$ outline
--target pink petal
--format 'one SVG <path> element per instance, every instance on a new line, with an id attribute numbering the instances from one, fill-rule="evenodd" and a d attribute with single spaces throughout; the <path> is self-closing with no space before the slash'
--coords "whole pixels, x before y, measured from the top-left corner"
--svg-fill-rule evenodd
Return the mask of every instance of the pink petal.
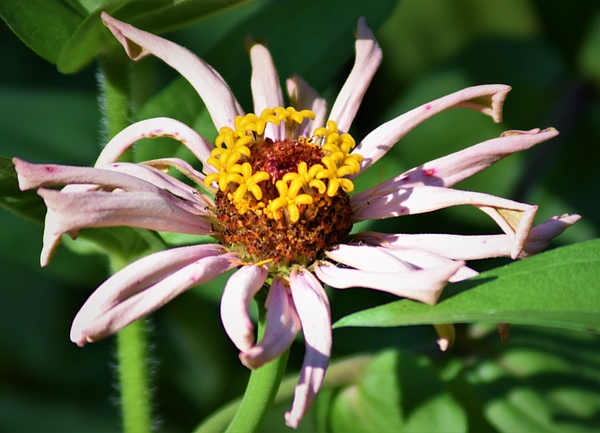
<path id="1" fill-rule="evenodd" d="M 398 249 L 386 248 L 386 251 L 390 254 L 399 259 L 412 265 L 414 270 L 423 269 L 429 269 L 449 264 L 454 261 L 451 259 L 435 253 L 418 249 Z M 449 279 L 449 282 L 456 282 L 465 280 L 477 276 L 478 272 L 466 266 L 463 266 L 457 270 L 455 274 Z"/>
<path id="2" fill-rule="evenodd" d="M 382 249 L 365 245 L 355 245 L 341 244 L 332 249 L 325 252 L 326 256 L 338 262 L 365 271 L 390 273 L 409 272 L 415 269 L 408 264 Z"/>
<path id="3" fill-rule="evenodd" d="M 101 167 L 102 170 L 114 171 L 136 177 L 152 184 L 162 190 L 167 191 L 180 198 L 192 202 L 204 202 L 208 208 L 214 206 L 212 199 L 201 192 L 180 181 L 174 177 L 154 167 L 163 164 L 167 166 L 175 164 L 186 169 L 195 170 L 184 161 L 174 158 L 172 159 L 148 161 L 142 164 L 126 163 L 114 163 Z M 211 213 L 205 208 L 203 215 L 207 215 Z M 203 177 L 200 173 L 194 172 L 199 174 Z"/>
<path id="4" fill-rule="evenodd" d="M 351 72 L 347 80 L 341 90 L 332 108 L 329 118 L 337 123 L 341 134 L 348 132 L 356 114 L 359 108 L 364 95 L 372 79 L 382 60 L 382 52 L 372 32 L 366 25 L 364 18 L 359 18 L 356 36 L 356 54 L 355 63 Z"/>
<path id="5" fill-rule="evenodd" d="M 365 137 L 355 150 L 363 156 L 364 160 L 361 166 L 361 173 L 381 158 L 391 147 L 416 126 L 432 116 L 448 109 L 462 107 L 477 110 L 492 117 L 496 123 L 502 120 L 502 107 L 507 94 L 511 88 L 505 85 L 483 85 L 464 89 L 438 99 L 414 109 L 381 125 Z"/>
<path id="6" fill-rule="evenodd" d="M 380 273 L 338 268 L 330 264 L 325 263 L 315 264 L 315 273 L 320 280 L 333 287 L 340 289 L 355 287 L 364 287 L 387 292 L 402 297 L 413 299 L 431 305 L 435 304 L 448 281 L 459 268 L 464 266 L 464 262 L 453 262 L 446 265 L 425 270 L 416 270 L 411 272 L 389 273 Z"/>
<path id="7" fill-rule="evenodd" d="M 474 260 L 486 258 L 510 256 L 511 240 L 508 235 L 472 235 L 468 236 L 445 234 L 392 234 L 372 232 L 364 232 L 357 235 L 358 240 L 390 249 L 417 249 L 434 253 L 451 259 L 468 260 Z"/>
<path id="8" fill-rule="evenodd" d="M 130 264 L 112 276 L 94 291 L 77 314 L 71 327 L 71 340 L 79 346 L 100 339 L 118 331 L 114 327 L 122 328 L 138 318 L 150 312 L 139 315 L 139 311 L 154 310 L 167 302 L 179 293 L 176 284 L 161 283 L 171 276 L 176 275 L 189 266 L 196 263 L 192 268 L 198 268 L 198 264 L 205 265 L 217 263 L 214 272 L 225 264 L 226 268 L 233 255 L 224 254 L 226 250 L 221 245 L 208 244 L 177 248 L 152 254 Z M 155 297 L 152 305 L 143 303 L 152 292 Z M 202 260 L 216 258 L 220 255 L 221 260 L 216 262 Z M 123 308 L 123 305 L 131 306 L 131 310 Z M 160 284 L 162 291 L 155 288 Z M 122 318 L 116 312 L 123 313 Z"/>
<path id="9" fill-rule="evenodd" d="M 139 121 L 127 127 L 121 131 L 107 143 L 97 160 L 95 166 L 100 167 L 117 161 L 123 154 L 128 149 L 137 141 L 144 138 L 169 137 L 181 142 L 202 162 L 207 173 L 214 171 L 214 167 L 206 165 L 206 161 L 210 157 L 210 153 L 214 146 L 195 131 L 186 125 L 174 119 L 161 117 L 163 118 L 155 118 Z"/>
<path id="10" fill-rule="evenodd" d="M 370 232 L 364 232 L 357 235 L 357 239 L 372 245 L 377 245 L 387 249 L 417 249 L 437 254 L 454 260 L 474 260 L 498 257 L 510 257 L 516 237 L 508 235 L 472 235 L 466 236 L 446 234 L 393 234 Z M 518 258 L 523 258 L 541 251 L 548 245 L 553 238 L 558 236 L 579 220 L 580 215 L 569 215 L 557 216 L 531 229 L 522 252 Z"/>
<path id="11" fill-rule="evenodd" d="M 252 66 L 251 86 L 254 105 L 254 113 L 259 116 L 265 108 L 272 108 L 284 105 L 282 92 L 278 75 L 271 56 L 267 48 L 261 44 L 251 40 L 250 54 Z M 280 133 L 281 129 L 279 126 L 268 123 L 264 135 L 276 141 L 284 138 Z"/>
<path id="12" fill-rule="evenodd" d="M 536 129 L 529 131 L 508 131 L 502 134 L 500 138 L 489 140 L 452 154 L 426 163 L 407 171 L 391 180 L 384 182 L 375 188 L 384 190 L 426 185 L 450 187 L 488 167 L 498 161 L 516 152 L 528 149 L 559 134 L 553 127 L 542 131 Z M 363 196 L 367 196 L 373 192 L 375 187 L 360 193 Z"/>
<path id="13" fill-rule="evenodd" d="M 178 205 L 175 198 L 169 200 L 157 194 L 145 192 L 139 192 L 129 193 L 125 192 L 115 193 L 99 192 L 65 193 L 54 190 L 39 188 L 38 193 L 44 200 L 48 209 L 46 217 L 44 236 L 44 245 L 41 257 L 42 267 L 47 264 L 60 240 L 63 233 L 77 232 L 81 228 L 100 227 L 129 226 L 169 232 L 206 235 L 213 233 L 210 221 L 191 211 Z"/>
<path id="14" fill-rule="evenodd" d="M 179 158 L 163 158 L 144 161 L 139 164 L 152 167 L 166 174 L 169 168 L 174 168 L 191 180 L 197 184 L 205 187 L 204 182 L 206 175 L 203 173 L 195 169 L 187 162 Z"/>
<path id="15" fill-rule="evenodd" d="M 43 186 L 51 186 L 71 184 L 89 184 L 100 185 L 113 189 L 119 188 L 127 191 L 148 192 L 159 194 L 161 190 L 152 184 L 136 177 L 97 168 L 69 166 L 48 164 L 32 164 L 13 157 L 13 162 L 18 175 L 19 186 L 21 190 L 25 190 L 37 188 Z"/>
<path id="16" fill-rule="evenodd" d="M 240 351 L 244 352 L 250 349 L 254 343 L 254 326 L 250 318 L 248 311 L 250 303 L 255 295 L 262 287 L 268 274 L 267 268 L 251 265 L 243 266 L 230 277 L 223 292 L 221 300 L 221 319 L 226 332 L 232 341 Z"/>
<path id="17" fill-rule="evenodd" d="M 292 428 L 296 428 L 303 417 L 310 409 L 321 387 L 330 356 L 332 343 L 330 310 L 327 296 L 320 283 L 310 272 L 305 269 L 293 268 L 290 277 L 290 286 L 294 302 L 301 322 L 306 345 L 306 350 L 299 381 L 296 387 L 291 410 L 285 413 L 286 424 Z"/>
<path id="18" fill-rule="evenodd" d="M 393 191 L 382 191 L 367 198 L 354 196 L 351 200 L 354 211 L 353 217 L 355 220 L 380 219 L 406 215 L 411 215 L 429 212 L 456 205 L 472 205 L 479 208 L 484 207 L 507 209 L 523 212 L 532 209 L 532 206 L 487 194 L 432 186 L 419 186 Z"/>
<path id="19" fill-rule="evenodd" d="M 180 73 L 192 84 L 204 102 L 217 129 L 226 126 L 233 127 L 233 121 L 236 115 L 243 115 L 243 111 L 228 85 L 214 69 L 188 50 L 174 43 L 149 33 L 145 32 L 118 20 L 103 12 L 101 16 L 104 23 L 124 47 L 129 57 L 133 60 L 137 60 L 151 53 L 161 59 Z"/>
<path id="20" fill-rule="evenodd" d="M 297 129 L 297 135 L 307 137 L 311 135 L 314 129 L 324 126 L 327 116 L 328 110 L 327 101 L 323 98 L 298 75 L 293 75 L 287 82 L 287 88 L 291 103 L 297 110 L 310 109 L 315 115 L 315 120 L 305 119 L 302 125 Z"/>
<path id="21" fill-rule="evenodd" d="M 548 245 L 552 239 L 560 235 L 568 228 L 577 222 L 581 218 L 578 214 L 570 215 L 565 214 L 560 217 L 556 216 L 549 220 L 539 225 L 532 228 L 522 251 L 519 256 L 521 259 L 538 253 L 544 250 Z"/>
<path id="22" fill-rule="evenodd" d="M 265 334 L 259 343 L 248 350 L 240 354 L 240 359 L 244 365 L 252 369 L 256 369 L 278 357 L 291 345 L 301 328 L 301 323 L 295 308 L 293 299 L 284 285 L 281 276 L 276 276 L 269 290 L 265 305 L 267 309 L 266 324 Z"/>

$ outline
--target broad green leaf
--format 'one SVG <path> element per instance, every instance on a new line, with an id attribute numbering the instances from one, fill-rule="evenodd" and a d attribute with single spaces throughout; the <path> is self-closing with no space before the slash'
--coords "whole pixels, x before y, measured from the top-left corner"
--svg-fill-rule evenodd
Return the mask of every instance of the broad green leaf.
<path id="1" fill-rule="evenodd" d="M 56 63 L 60 53 L 66 43 L 73 34 L 85 16 L 85 10 L 72 3 L 68 5 L 58 0 L 2 0 L 0 4 L 0 15 L 15 34 L 28 46 L 39 55 L 50 62 Z"/>
<path id="2" fill-rule="evenodd" d="M 467 342 L 471 346 L 468 357 L 461 359 L 462 369 L 448 384 L 453 393 L 460 393 L 459 402 L 469 411 L 470 427 L 474 431 L 487 431 L 492 429 L 476 420 L 481 415 L 499 432 L 529 431 L 542 432 L 597 432 L 597 417 L 600 410 L 600 360 L 598 354 L 598 335 L 548 328 L 521 328 L 512 335 L 508 345 L 501 344 L 497 336 L 492 334 L 483 341 Z"/>
<path id="3" fill-rule="evenodd" d="M 1 206 L 20 216 L 24 217 L 38 223 L 43 223 L 46 210 L 43 200 L 37 195 L 35 191 L 27 191 L 23 192 L 18 188 L 17 174 L 11 159 L 0 155 L 0 206 Z"/>
<path id="4" fill-rule="evenodd" d="M 416 356 L 408 352 L 387 351 L 377 356 L 367 368 L 358 382 L 343 387 L 326 401 L 329 410 L 328 414 L 320 413 L 321 417 L 326 416 L 332 432 L 360 431 L 365 432 L 456 432 L 467 431 L 466 417 L 462 409 L 445 389 L 436 372 L 425 358 Z"/>
<path id="5" fill-rule="evenodd" d="M 155 33 L 161 33 L 188 26 L 200 20 L 209 15 L 227 10 L 251 1 L 249 0 L 184 0 L 182 1 L 173 1 L 173 4 L 144 14 L 141 14 L 132 19 L 131 24 L 139 28 Z"/>
<path id="6" fill-rule="evenodd" d="M 79 232 L 77 240 L 73 241 L 64 235 L 63 240 L 68 248 L 77 253 L 84 254 L 104 253 L 109 255 L 113 265 L 118 265 L 117 269 L 143 256 L 164 249 L 165 244 L 156 233 L 148 230 L 129 227 L 107 227 L 103 228 L 83 229 Z"/>
<path id="7" fill-rule="evenodd" d="M 355 313 L 341 319 L 334 324 L 334 328 L 351 326 L 388 327 L 421 324 L 446 323 L 495 322 L 548 326 L 600 333 L 600 239 L 560 248 L 480 274 L 477 278 L 448 286 L 438 304 L 431 306 L 405 299 Z"/>
<path id="8" fill-rule="evenodd" d="M 117 0 L 89 14 L 74 31 L 70 38 L 65 43 L 56 61 L 57 67 L 62 73 L 73 73 L 77 72 L 88 64 L 103 50 L 120 49 L 116 40 L 112 34 L 103 24 L 100 15 L 104 11 L 120 19 L 127 21 L 134 15 L 142 12 L 160 7 L 170 2 L 170 0 L 121 0 Z"/>
<path id="9" fill-rule="evenodd" d="M 158 33 L 188 25 L 201 19 L 205 16 L 240 4 L 248 0 L 213 0 L 205 1 L 191 0 L 176 2 L 172 0 L 116 0 L 93 12 L 83 21 L 65 45 L 57 61 L 57 68 L 64 73 L 75 73 L 91 62 L 100 52 L 113 48 L 122 49 L 102 22 L 100 15 L 104 10 L 119 20 L 122 20 L 148 32 Z"/>

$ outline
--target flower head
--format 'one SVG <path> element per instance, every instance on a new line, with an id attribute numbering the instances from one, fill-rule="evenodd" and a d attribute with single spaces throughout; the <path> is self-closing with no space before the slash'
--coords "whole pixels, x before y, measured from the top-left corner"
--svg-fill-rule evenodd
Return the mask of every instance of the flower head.
<path id="1" fill-rule="evenodd" d="M 32 164 L 15 159 L 21 189 L 37 188 L 48 208 L 41 261 L 45 266 L 64 233 L 75 235 L 80 228 L 126 225 L 154 230 L 213 236 L 219 243 L 174 248 L 144 257 L 112 276 L 93 293 L 74 319 L 70 338 L 80 346 L 112 334 L 159 307 L 186 290 L 237 267 L 223 291 L 221 313 L 224 328 L 239 350 L 242 363 L 256 369 L 283 353 L 302 329 L 306 344 L 305 358 L 291 411 L 286 414 L 286 424 L 295 428 L 312 405 L 321 385 L 332 349 L 330 307 L 322 282 L 335 288 L 366 287 L 435 305 L 446 284 L 478 274 L 464 264 L 466 260 L 505 256 L 519 259 L 542 250 L 548 242 L 578 220 L 579 215 L 557 217 L 536 227 L 532 227 L 537 207 L 481 193 L 452 189 L 455 184 L 514 152 L 524 150 L 557 135 L 555 130 L 510 131 L 496 138 L 420 166 L 351 196 L 354 191 L 353 180 L 379 159 L 412 128 L 440 111 L 460 107 L 477 110 L 500 122 L 503 102 L 510 88 L 501 84 L 471 87 L 430 102 L 381 125 L 357 143 L 348 132 L 364 94 L 380 62 L 381 50 L 362 17 L 358 22 L 355 65 L 330 111 L 319 94 L 297 75 L 286 82 L 291 106 L 285 106 L 277 72 L 267 48 L 251 40 L 247 41 L 251 59 L 254 112 L 245 114 L 222 77 L 202 60 L 180 46 L 103 14 L 102 19 L 134 60 L 153 53 L 186 77 L 203 99 L 219 133 L 214 146 L 190 128 L 174 119 L 158 118 L 141 121 L 123 130 L 107 144 L 93 168 Z M 355 221 L 417 214 L 457 205 L 472 205 L 491 216 L 505 234 L 485 236 L 464 236 L 440 234 L 391 234 L 368 232 L 348 236 Z M 116 162 L 126 149 L 141 137 L 171 137 L 186 145 L 203 164 L 202 173 L 176 157 L 135 164 Z M 262 287 L 268 286 L 266 337 L 256 344 L 247 306 Z M 191 187 L 168 174 L 169 167 L 179 170 L 200 188 Z M 60 191 L 43 188 L 49 185 L 67 185 Z"/>

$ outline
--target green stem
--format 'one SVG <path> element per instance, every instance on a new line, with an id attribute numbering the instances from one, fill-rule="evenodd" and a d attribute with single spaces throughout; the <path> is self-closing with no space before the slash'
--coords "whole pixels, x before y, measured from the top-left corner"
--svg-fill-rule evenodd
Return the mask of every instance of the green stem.
<path id="1" fill-rule="evenodd" d="M 339 387 L 345 384 L 355 382 L 359 378 L 366 367 L 372 359 L 372 356 L 354 356 L 354 357 L 332 363 L 328 368 L 323 384 L 322 389 L 333 388 Z M 222 433 L 234 417 L 238 411 L 242 403 L 242 399 L 238 399 L 229 403 L 216 412 L 198 426 L 196 428 L 193 433 Z M 290 400 L 293 396 L 298 379 L 297 374 L 284 379 L 281 384 L 273 402 L 274 406 Z"/>
<path id="2" fill-rule="evenodd" d="M 119 332 L 117 338 L 117 354 L 123 425 L 123 432 L 128 433 L 150 433 L 152 429 L 151 395 L 149 381 L 147 327 L 145 320 L 138 320 Z M 107 131 L 109 139 L 128 126 L 132 115 L 131 75 L 133 64 L 122 50 L 108 52 L 100 58 L 100 76 Z M 128 264 L 129 260 L 112 255 L 111 259 L 113 273 Z"/>
<path id="3" fill-rule="evenodd" d="M 121 406 L 123 421 L 123 432 L 128 433 L 151 433 L 152 427 L 151 394 L 149 384 L 149 378 L 147 344 L 147 323 L 143 318 L 128 326 L 117 334 L 117 343 L 118 349 L 117 358 L 119 366 L 119 377 L 121 396 Z"/>
<path id="4" fill-rule="evenodd" d="M 286 366 L 289 353 L 289 349 L 281 356 L 258 369 L 252 371 L 248 385 L 242 401 L 226 432 L 253 432 L 257 430 L 264 419 L 272 404 L 282 379 Z M 258 326 L 258 336 L 259 340 L 263 338 L 266 325 L 266 310 L 262 296 L 257 296 L 257 302 L 259 315 Z"/>
<path id="5" fill-rule="evenodd" d="M 122 49 L 120 50 L 114 50 L 100 56 L 100 84 L 103 94 L 103 99 L 101 103 L 103 107 L 108 136 L 109 140 L 122 130 L 131 124 L 132 106 L 131 84 L 130 79 L 133 66 L 131 61 Z"/>

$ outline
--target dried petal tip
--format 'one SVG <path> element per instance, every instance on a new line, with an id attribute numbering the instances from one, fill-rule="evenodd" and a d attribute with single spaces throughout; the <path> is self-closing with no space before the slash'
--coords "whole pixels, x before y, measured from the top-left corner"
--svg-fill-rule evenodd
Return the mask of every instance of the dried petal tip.
<path id="1" fill-rule="evenodd" d="M 507 344 L 509 339 L 510 329 L 510 323 L 498 323 L 498 330 L 502 343 Z"/>
<path id="2" fill-rule="evenodd" d="M 530 135 L 545 134 L 552 133 L 550 137 L 546 138 L 546 140 L 559 134 L 559 132 L 555 128 L 551 127 L 543 130 L 539 128 L 532 129 L 527 131 L 517 130 L 508 130 L 503 132 L 499 137 L 517 136 L 522 135 Z"/>
<path id="3" fill-rule="evenodd" d="M 433 324 L 434 328 L 438 336 L 437 343 L 441 351 L 444 352 L 448 349 L 453 346 L 455 339 L 455 328 L 453 324 Z"/>

